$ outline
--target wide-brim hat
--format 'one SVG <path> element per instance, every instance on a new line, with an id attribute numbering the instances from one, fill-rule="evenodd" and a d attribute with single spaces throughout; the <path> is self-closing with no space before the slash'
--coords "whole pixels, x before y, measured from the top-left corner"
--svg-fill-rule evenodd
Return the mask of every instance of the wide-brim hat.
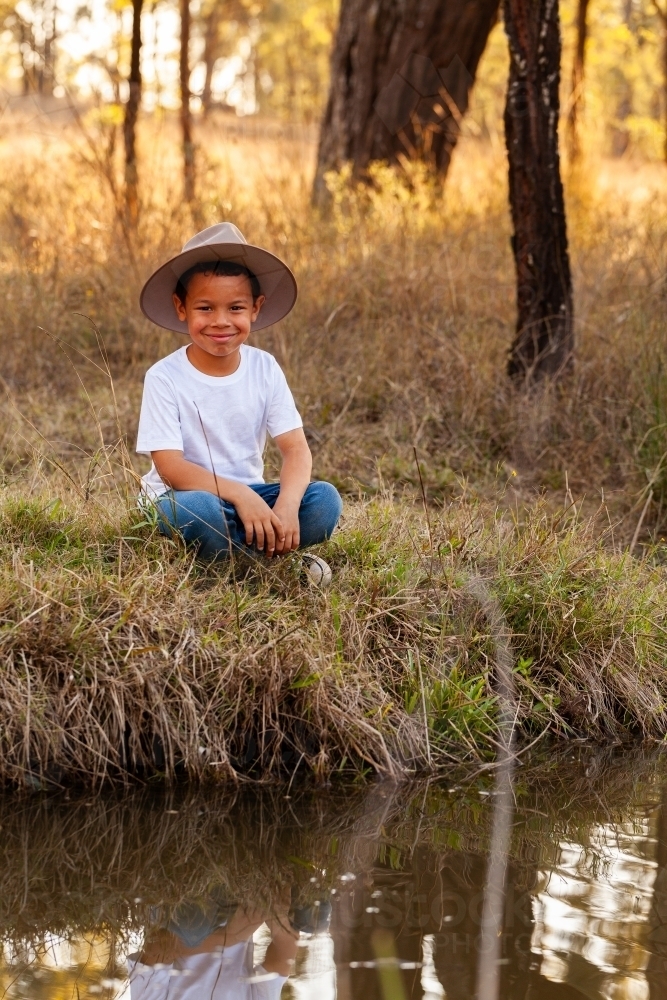
<path id="1" fill-rule="evenodd" d="M 252 325 L 252 331 L 261 330 L 279 321 L 291 311 L 297 298 L 296 280 L 287 265 L 269 251 L 247 243 L 243 235 L 236 226 L 224 221 L 199 232 L 184 245 L 182 252 L 161 266 L 145 283 L 140 296 L 140 305 L 143 312 L 152 322 L 166 329 L 184 334 L 188 333 L 187 323 L 178 319 L 172 298 L 179 278 L 195 264 L 222 261 L 229 261 L 243 265 L 256 275 L 265 301 L 256 320 Z"/>

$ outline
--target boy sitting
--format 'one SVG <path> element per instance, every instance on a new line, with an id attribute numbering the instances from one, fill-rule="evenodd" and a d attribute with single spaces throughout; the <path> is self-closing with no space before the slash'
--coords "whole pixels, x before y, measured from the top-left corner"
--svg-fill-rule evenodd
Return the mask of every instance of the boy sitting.
<path id="1" fill-rule="evenodd" d="M 343 507 L 337 490 L 327 482 L 310 482 L 312 461 L 299 414 L 283 373 L 272 355 L 246 344 L 251 331 L 263 329 L 285 317 L 296 301 L 296 282 L 288 266 L 267 251 L 247 244 L 239 230 L 229 222 L 212 226 L 192 238 L 178 255 L 156 271 L 141 291 L 141 307 L 146 316 L 161 327 L 189 335 L 190 343 L 159 361 L 146 373 L 136 452 L 152 456 L 152 468 L 142 481 L 143 491 L 158 506 L 161 532 L 170 535 L 174 528 L 206 559 L 222 558 L 233 549 L 264 554 L 271 557 L 325 541 L 333 532 Z M 267 432 L 274 440 L 283 458 L 279 484 L 266 484 L 263 478 L 263 454 Z"/>

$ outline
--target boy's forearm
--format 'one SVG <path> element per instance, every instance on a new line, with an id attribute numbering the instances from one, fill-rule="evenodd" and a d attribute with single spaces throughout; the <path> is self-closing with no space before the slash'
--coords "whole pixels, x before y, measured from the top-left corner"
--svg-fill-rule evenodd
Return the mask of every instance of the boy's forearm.
<path id="1" fill-rule="evenodd" d="M 241 483 L 218 476 L 198 465 L 186 460 L 180 452 L 152 452 L 152 457 L 159 475 L 168 487 L 174 490 L 187 491 L 207 491 L 234 505 L 249 487 Z M 280 495 L 281 507 L 285 504 L 298 507 L 309 483 L 312 470 L 312 458 L 309 449 L 304 441 L 303 445 L 287 448 L 283 452 L 283 461 L 280 478 Z"/>
<path id="2" fill-rule="evenodd" d="M 267 921 L 271 932 L 272 939 L 265 956 L 263 966 L 267 972 L 275 972 L 279 975 L 286 977 L 292 972 L 298 946 L 298 933 L 291 929 L 286 913 L 282 918 L 275 916 Z"/>
<path id="3" fill-rule="evenodd" d="M 174 490 L 187 491 L 202 491 L 209 492 L 232 504 L 236 504 L 240 493 L 247 488 L 243 484 L 218 476 L 196 464 L 188 461 L 181 457 L 160 455 L 160 453 L 153 453 L 153 457 L 158 473 L 167 486 Z"/>
<path id="4" fill-rule="evenodd" d="M 287 502 L 296 506 L 299 505 L 310 482 L 312 467 L 312 460 L 309 449 L 306 453 L 295 450 L 284 455 L 280 478 L 280 498 L 283 503 Z"/>

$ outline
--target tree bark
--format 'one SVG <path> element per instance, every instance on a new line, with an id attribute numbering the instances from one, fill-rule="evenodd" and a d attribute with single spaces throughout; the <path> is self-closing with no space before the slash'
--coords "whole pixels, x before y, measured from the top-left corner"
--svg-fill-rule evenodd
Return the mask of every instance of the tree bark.
<path id="1" fill-rule="evenodd" d="M 372 161 L 400 162 L 403 157 L 426 159 L 443 175 L 447 172 L 480 58 L 498 14 L 499 0 L 369 0 L 342 0 L 337 36 L 332 53 L 330 93 L 321 129 L 314 194 L 315 202 L 326 202 L 325 173 L 351 162 L 354 176 L 362 179 Z"/>
<path id="2" fill-rule="evenodd" d="M 663 97 L 663 118 L 665 133 L 663 152 L 663 158 L 667 164 L 667 5 L 665 8 L 661 7 L 657 0 L 653 0 L 653 6 L 658 16 L 661 23 L 663 35 L 663 52 L 662 56 L 663 66 L 663 79 L 662 83 Z"/>
<path id="3" fill-rule="evenodd" d="M 649 961 L 646 971 L 650 1000 L 659 1000 L 664 997 L 665 979 L 667 972 L 667 785 L 663 785 L 657 833 L 657 869 L 653 890 L 651 910 L 647 924 L 648 932 Z"/>
<path id="4" fill-rule="evenodd" d="M 510 72 L 505 116 L 505 126 L 509 165 L 509 194 L 514 233 L 512 241 L 517 277 L 517 331 L 510 353 L 508 371 L 512 377 L 528 381 L 563 373 L 571 365 L 573 348 L 573 316 L 572 289 L 558 143 L 560 64 L 561 48 L 558 0 L 504 0 L 505 23 L 510 49 Z"/>
<path id="5" fill-rule="evenodd" d="M 141 98 L 142 83 L 140 62 L 141 48 L 141 20 L 143 0 L 133 0 L 133 18 L 130 71 L 128 80 L 129 86 L 129 94 L 125 109 L 124 126 L 125 168 L 125 205 L 129 224 L 134 227 L 138 220 L 138 175 L 136 145 L 136 128 Z"/>
<path id="6" fill-rule="evenodd" d="M 40 73 L 40 78 L 39 92 L 44 96 L 52 96 L 55 83 L 55 61 L 57 30 L 57 2 L 55 0 L 49 5 L 45 3 L 42 8 L 42 25 L 44 36 L 42 55 L 42 65 Z"/>
<path id="7" fill-rule="evenodd" d="M 664 160 L 667 164 L 667 13 L 664 14 L 663 21 L 663 120 L 665 132 L 663 151 Z"/>
<path id="8" fill-rule="evenodd" d="M 585 57 L 588 28 L 588 21 L 587 17 L 589 0 L 579 0 L 577 14 L 577 39 L 573 63 L 570 106 L 568 116 L 568 146 L 570 163 L 574 163 L 580 158 L 581 152 L 578 128 L 579 113 L 583 105 L 583 92 L 585 72 Z"/>
<path id="9" fill-rule="evenodd" d="M 31 67 L 26 57 L 26 47 L 34 48 L 32 41 L 32 30 L 23 19 L 16 15 L 18 24 L 18 34 L 19 48 L 22 70 L 22 90 L 23 96 L 27 96 L 33 88 L 33 75 Z"/>
<path id="10" fill-rule="evenodd" d="M 205 68 L 205 78 L 201 98 L 204 118 L 208 117 L 212 103 L 212 83 L 213 73 L 218 56 L 219 49 L 218 32 L 222 10 L 220 0 L 215 0 L 205 20 L 203 61 Z"/>
<path id="11" fill-rule="evenodd" d="M 190 25 L 191 21 L 189 0 L 180 0 L 181 29 L 180 44 L 180 74 L 181 120 L 184 178 L 184 197 L 187 202 L 193 203 L 195 195 L 195 153 L 192 132 L 192 117 L 190 105 L 190 64 L 189 59 Z"/>
<path id="12" fill-rule="evenodd" d="M 623 157 L 629 148 L 631 136 L 627 125 L 627 120 L 632 113 L 634 96 L 632 81 L 621 71 L 620 76 L 621 85 L 617 90 L 616 117 L 611 129 L 611 152 L 614 157 Z M 634 0 L 624 0 L 622 11 L 623 20 L 628 29 L 636 34 L 636 27 L 633 23 L 633 10 Z M 653 3 L 660 15 L 661 11 L 657 3 Z"/>

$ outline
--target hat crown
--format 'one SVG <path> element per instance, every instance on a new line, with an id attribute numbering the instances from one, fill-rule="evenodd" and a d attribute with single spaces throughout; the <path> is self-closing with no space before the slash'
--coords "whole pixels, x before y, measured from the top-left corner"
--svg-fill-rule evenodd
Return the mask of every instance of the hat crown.
<path id="1" fill-rule="evenodd" d="M 209 227 L 194 235 L 184 246 L 182 252 L 166 262 L 154 272 L 143 287 L 140 298 L 141 309 L 151 321 L 164 328 L 185 334 L 189 333 L 187 323 L 178 319 L 173 302 L 174 291 L 178 280 L 194 265 L 222 261 L 227 261 L 243 265 L 258 279 L 264 300 L 260 313 L 252 325 L 252 331 L 261 330 L 284 318 L 291 311 L 297 296 L 296 282 L 292 273 L 285 263 L 269 251 L 248 243 L 239 229 L 232 222 L 222 222 Z"/>
<path id="2" fill-rule="evenodd" d="M 183 246 L 182 252 L 207 246 L 212 246 L 222 244 L 240 244 L 247 245 L 246 239 L 237 227 L 233 224 L 229 222 L 224 222 L 212 226 L 196 234 Z"/>

